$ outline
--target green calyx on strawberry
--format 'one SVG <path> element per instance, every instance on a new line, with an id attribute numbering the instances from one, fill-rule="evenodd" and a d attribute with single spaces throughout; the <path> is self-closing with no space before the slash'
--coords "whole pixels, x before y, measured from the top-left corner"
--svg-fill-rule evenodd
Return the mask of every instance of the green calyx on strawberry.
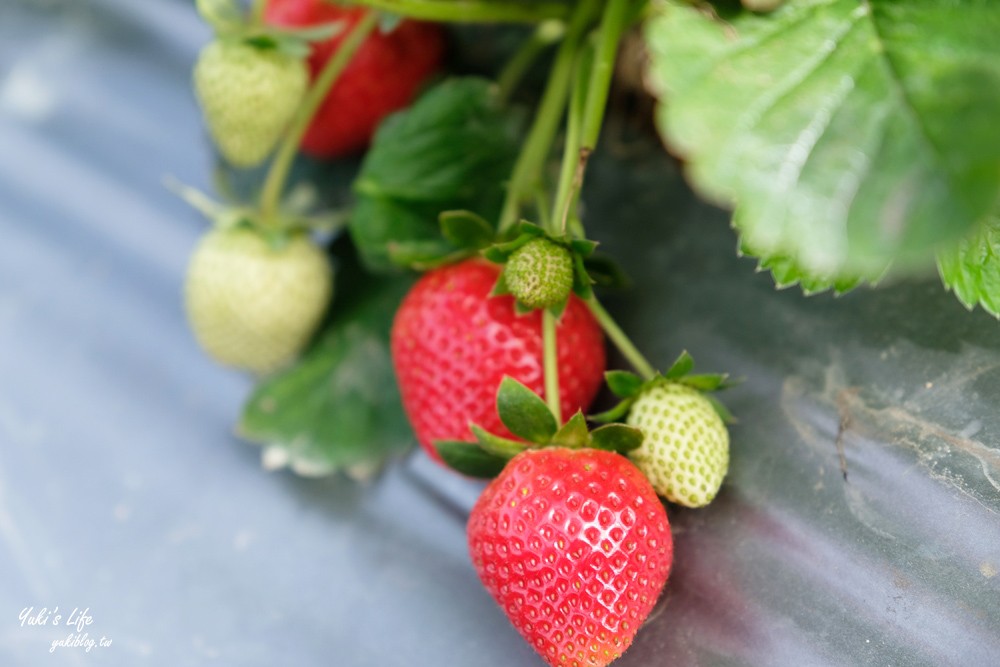
<path id="1" fill-rule="evenodd" d="M 304 59 L 309 54 L 309 41 L 328 37 L 342 28 L 337 24 L 296 31 L 266 27 L 247 18 L 233 0 L 198 0 L 198 10 L 215 31 L 217 37 L 202 50 L 194 67 L 193 80 L 196 94 L 210 133 L 223 156 L 236 167 L 254 167 L 269 155 L 288 126 L 304 98 L 309 82 L 309 74 Z"/>
<path id="2" fill-rule="evenodd" d="M 590 297 L 595 279 L 590 275 L 591 259 L 597 244 L 586 239 L 576 239 L 567 234 L 553 235 L 531 222 L 523 221 L 509 233 L 499 237 L 490 223 L 471 211 L 444 211 L 440 216 L 441 234 L 453 247 L 453 251 L 425 256 L 395 256 L 395 261 L 419 270 L 433 268 L 479 254 L 491 262 L 504 266 L 490 296 L 512 295 L 517 313 L 526 313 L 536 309 L 548 309 L 558 316 L 564 311 L 571 293 L 585 299 Z M 594 258 L 593 266 L 604 284 L 619 285 L 624 282 L 616 268 L 602 258 Z"/>
<path id="3" fill-rule="evenodd" d="M 321 216 L 308 217 L 299 210 L 310 197 L 294 190 L 279 219 L 266 225 L 250 208 L 219 205 L 193 189 L 171 184 L 181 197 L 203 212 L 215 224 L 202 238 L 190 260 L 185 281 L 185 306 L 190 326 L 201 347 L 219 363 L 263 374 L 277 370 L 294 359 L 308 343 L 325 312 L 333 291 L 333 272 L 327 255 L 312 239 L 308 230 L 321 226 L 324 220 Z"/>
<path id="4" fill-rule="evenodd" d="M 611 371 L 606 374 L 607 383 L 612 392 L 623 400 L 609 411 L 590 417 L 596 422 L 613 422 L 626 417 L 626 423 L 641 430 L 644 435 L 641 446 L 629 452 L 629 457 L 649 479 L 657 493 L 671 501 L 689 507 L 703 507 L 714 499 L 728 470 L 729 460 L 729 435 L 725 423 L 733 419 L 723 404 L 706 393 L 733 386 L 726 375 L 690 375 L 694 361 L 688 353 L 684 351 L 667 372 L 648 381 L 625 371 Z"/>
<path id="5" fill-rule="evenodd" d="M 595 252 L 597 245 L 594 241 L 574 238 L 567 234 L 552 235 L 531 222 L 523 221 L 509 233 L 499 235 L 489 222 L 474 212 L 466 210 L 448 210 L 439 215 L 441 237 L 448 243 L 443 250 L 438 243 L 431 242 L 426 249 L 417 244 L 405 247 L 390 247 L 389 252 L 393 263 L 420 271 L 432 270 L 479 255 L 503 268 L 489 296 L 512 295 L 516 312 L 522 314 L 538 309 L 547 309 L 561 317 L 571 293 L 585 300 L 591 296 L 593 284 L 614 288 L 626 286 L 629 282 L 616 263 L 608 257 Z"/>
<path id="6" fill-rule="evenodd" d="M 508 376 L 503 379 L 496 395 L 496 410 L 501 421 L 512 434 L 524 441 L 514 440 L 496 435 L 475 424 L 470 424 L 470 429 L 478 442 L 472 443 L 461 441 L 436 441 L 434 445 L 444 462 L 457 471 L 472 477 L 494 477 L 501 471 L 509 460 L 526 450 L 553 447 L 572 449 L 597 449 L 625 454 L 638 448 L 644 439 L 641 430 L 619 423 L 606 424 L 590 432 L 582 411 L 578 411 L 561 427 L 544 401 L 529 388 Z"/>

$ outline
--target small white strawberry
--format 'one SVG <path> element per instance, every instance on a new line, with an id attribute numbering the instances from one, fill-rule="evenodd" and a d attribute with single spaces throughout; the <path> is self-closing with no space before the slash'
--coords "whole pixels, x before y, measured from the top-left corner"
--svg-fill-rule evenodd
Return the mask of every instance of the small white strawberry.
<path id="1" fill-rule="evenodd" d="M 261 233 L 246 227 L 215 228 L 205 235 L 191 258 L 186 281 L 186 307 L 190 325 L 200 345 L 214 358 L 221 363 L 261 373 L 273 371 L 294 359 L 306 344 L 319 323 L 332 294 L 332 273 L 327 255 L 304 232 L 292 233 L 284 244 L 274 247 Z"/>
<path id="2" fill-rule="evenodd" d="M 704 507 L 716 497 L 729 467 L 729 434 L 725 424 L 733 419 L 724 406 L 707 393 L 727 388 L 733 384 L 725 374 L 690 374 L 695 361 L 684 351 L 666 372 L 646 380 L 632 373 L 617 370 L 606 373 L 609 390 L 623 400 L 609 411 L 589 417 L 593 421 L 612 422 L 625 418 L 628 425 L 640 429 L 644 436 L 641 445 L 627 454 L 649 480 L 658 494 L 675 503 L 690 507 Z"/>
<path id="3" fill-rule="evenodd" d="M 690 507 L 703 507 L 714 499 L 728 470 L 729 462 L 729 435 L 725 424 L 711 403 L 701 391 L 677 382 L 659 381 L 645 387 L 632 404 L 626 423 L 642 430 L 644 437 L 642 446 L 629 453 L 630 458 L 647 477 L 658 494 L 673 502 Z"/>
<path id="4" fill-rule="evenodd" d="M 263 161 L 272 150 L 291 120 L 307 90 L 309 76 L 307 67 L 302 58 L 291 55 L 278 48 L 266 48 L 234 39 L 218 39 L 204 48 L 194 69 L 194 87 L 210 132 L 222 154 L 233 166 L 252 167 Z"/>

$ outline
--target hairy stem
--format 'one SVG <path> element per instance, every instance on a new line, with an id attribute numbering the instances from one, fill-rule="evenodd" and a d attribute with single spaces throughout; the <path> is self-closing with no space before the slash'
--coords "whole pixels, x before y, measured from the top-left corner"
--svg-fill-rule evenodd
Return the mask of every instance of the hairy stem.
<path id="1" fill-rule="evenodd" d="M 656 374 L 655 369 L 642 354 L 611 316 L 593 295 L 586 302 L 591 311 L 604 331 L 626 359 L 645 380 L 651 380 Z"/>
<path id="2" fill-rule="evenodd" d="M 498 231 L 502 234 L 517 222 L 522 201 L 530 192 L 539 176 L 556 134 L 565 104 L 574 62 L 582 36 L 590 22 L 598 3 L 596 0 L 580 0 L 574 12 L 564 41 L 558 50 L 547 85 L 528 136 L 513 169 L 506 196 L 499 220 Z"/>
<path id="3" fill-rule="evenodd" d="M 263 186 L 260 204 L 262 222 L 266 225 L 274 224 L 279 202 L 287 177 L 301 141 L 314 115 L 321 105 L 327 93 L 349 63 L 354 54 L 377 24 L 378 16 L 376 12 L 368 12 L 357 23 L 321 71 L 299 107 L 271 165 Z"/>
<path id="4" fill-rule="evenodd" d="M 542 327 L 543 331 L 543 354 L 545 397 L 548 406 L 556 419 L 557 423 L 562 424 L 560 393 L 560 386 L 558 374 L 558 357 L 556 331 L 557 322 L 555 317 L 547 308 L 543 313 Z"/>
<path id="5" fill-rule="evenodd" d="M 503 2 L 487 0 L 355 0 L 356 4 L 362 5 L 416 19 L 445 22 L 481 22 L 534 23 L 553 18 L 564 18 L 568 12 L 566 4 L 561 2 Z"/>

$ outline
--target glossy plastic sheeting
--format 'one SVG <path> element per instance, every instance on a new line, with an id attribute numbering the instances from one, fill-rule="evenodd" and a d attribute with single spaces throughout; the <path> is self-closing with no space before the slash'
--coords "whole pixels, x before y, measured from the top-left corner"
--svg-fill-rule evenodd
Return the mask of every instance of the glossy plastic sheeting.
<path id="1" fill-rule="evenodd" d="M 210 363 L 197 349 L 184 324 L 179 292 L 186 258 L 205 223 L 160 185 L 165 173 L 206 188 L 211 158 L 188 86 L 190 65 L 207 35 L 188 2 L 177 0 L 3 0 L 0 14 L 0 664 L 14 666 L 99 664 L 391 667 L 407 665 L 541 665 L 477 583 L 465 553 L 464 520 L 480 488 L 412 455 L 365 488 L 340 479 L 314 481 L 260 471 L 258 451 L 228 435 L 250 382 Z M 624 259 L 638 286 L 608 303 L 660 366 L 687 346 L 705 371 L 727 370 L 748 380 L 725 398 L 741 420 L 733 429 L 732 472 L 717 502 L 700 512 L 671 508 L 677 543 L 676 568 L 666 595 L 620 667 L 704 665 L 988 665 L 1000 663 L 1000 324 L 980 313 L 968 314 L 932 280 L 846 296 L 804 299 L 794 290 L 776 292 L 749 260 L 736 260 L 724 215 L 694 200 L 673 164 L 652 143 L 622 146 L 615 120 L 588 180 L 588 222 L 606 249 Z M 88 637 L 112 639 L 110 647 L 48 649 L 76 629 L 65 625 L 74 607 L 89 608 Z M 20 625 L 22 609 L 59 606 L 63 624 Z"/>

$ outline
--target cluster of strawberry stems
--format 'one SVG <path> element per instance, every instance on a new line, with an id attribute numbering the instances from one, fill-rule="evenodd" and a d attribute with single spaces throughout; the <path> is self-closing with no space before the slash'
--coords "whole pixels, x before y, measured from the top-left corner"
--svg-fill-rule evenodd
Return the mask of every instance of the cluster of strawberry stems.
<path id="1" fill-rule="evenodd" d="M 303 136 L 325 96 L 368 35 L 379 26 L 380 10 L 420 20 L 467 22 L 528 22 L 538 24 L 533 34 L 513 56 L 498 78 L 499 99 L 506 102 L 524 75 L 548 46 L 560 41 L 545 88 L 526 139 L 511 174 L 495 234 L 499 242 L 482 253 L 504 261 L 530 238 L 543 238 L 570 251 L 574 264 L 573 291 L 581 297 L 608 337 L 639 375 L 611 371 L 608 380 L 614 392 L 631 404 L 641 390 L 664 380 L 680 383 L 701 392 L 727 387 L 724 376 L 687 376 L 692 363 L 686 353 L 663 375 L 659 374 L 593 294 L 583 261 L 596 244 L 587 241 L 577 208 L 589 156 L 594 151 L 602 124 L 620 41 L 627 28 L 642 18 L 646 0 L 581 0 L 575 3 L 448 2 L 441 0 L 361 0 L 370 10 L 357 22 L 312 83 L 278 147 L 264 181 L 257 210 L 251 216 L 262 228 L 281 227 L 279 207 L 288 175 Z M 556 331 L 559 315 L 566 302 L 563 298 L 559 304 L 542 307 L 544 401 L 557 423 L 561 424 Z M 565 116 L 563 157 L 554 196 L 551 203 L 542 186 L 543 172 Z M 250 17 L 253 25 L 262 26 L 266 0 L 253 0 Z M 540 225 L 523 222 L 521 216 L 524 208 L 532 204 Z M 497 391 L 512 394 L 531 390 L 507 381 Z M 624 454 L 638 445 L 633 437 L 625 437 L 621 448 L 610 446 Z M 729 416 L 719 402 L 709 399 L 724 420 Z M 619 420 L 624 413 L 612 410 L 611 420 Z M 448 442 L 439 451 L 448 460 Z M 505 452 L 508 459 L 521 449 Z M 490 438 L 480 442 L 489 450 Z"/>

